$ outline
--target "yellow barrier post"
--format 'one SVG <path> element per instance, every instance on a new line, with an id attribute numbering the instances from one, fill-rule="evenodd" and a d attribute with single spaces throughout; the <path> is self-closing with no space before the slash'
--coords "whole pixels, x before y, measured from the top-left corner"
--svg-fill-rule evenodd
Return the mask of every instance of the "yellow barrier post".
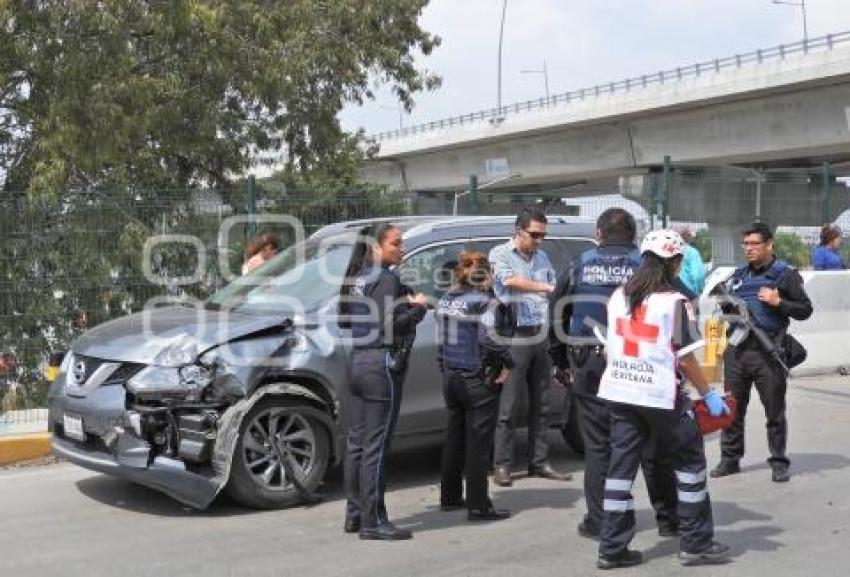
<path id="1" fill-rule="evenodd" d="M 704 353 L 702 367 L 703 373 L 709 382 L 720 382 L 723 380 L 722 359 L 727 344 L 726 339 L 726 330 L 725 322 L 715 318 L 711 318 L 706 321 L 703 332 L 705 343 Z"/>

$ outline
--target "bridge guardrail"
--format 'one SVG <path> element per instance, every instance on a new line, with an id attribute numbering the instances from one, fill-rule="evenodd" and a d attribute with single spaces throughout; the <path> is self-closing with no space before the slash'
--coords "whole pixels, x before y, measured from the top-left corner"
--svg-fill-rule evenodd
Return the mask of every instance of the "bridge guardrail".
<path id="1" fill-rule="evenodd" d="M 593 86 L 540 98 L 492 108 L 375 134 L 367 138 L 376 142 L 380 142 L 440 129 L 449 128 L 492 119 L 502 119 L 507 115 L 542 109 L 598 97 L 669 82 L 676 82 L 710 73 L 718 73 L 724 70 L 781 59 L 791 55 L 816 51 L 832 50 L 834 46 L 850 41 L 850 30 L 837 33 L 745 53 L 698 63 Z"/>

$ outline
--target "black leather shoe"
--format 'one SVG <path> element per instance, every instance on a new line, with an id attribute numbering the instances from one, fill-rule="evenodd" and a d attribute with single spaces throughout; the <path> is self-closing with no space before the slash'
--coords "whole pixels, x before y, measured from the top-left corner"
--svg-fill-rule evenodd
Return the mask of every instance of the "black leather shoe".
<path id="1" fill-rule="evenodd" d="M 589 539 L 598 541 L 600 538 L 600 531 L 588 523 L 586 519 L 585 521 L 580 522 L 577 528 L 577 531 L 580 536 Z"/>
<path id="2" fill-rule="evenodd" d="M 345 533 L 356 533 L 360 531 L 361 525 L 361 519 L 358 517 L 351 517 L 345 519 L 344 526 L 343 528 Z"/>
<path id="3" fill-rule="evenodd" d="M 788 465 L 784 464 L 777 464 L 772 466 L 772 481 L 777 483 L 788 482 L 791 476 Z"/>
<path id="4" fill-rule="evenodd" d="M 542 465 L 529 467 L 528 472 L 528 477 L 536 476 L 549 479 L 564 481 L 573 479 L 571 473 L 563 473 L 554 469 L 550 463 L 546 463 Z"/>
<path id="5" fill-rule="evenodd" d="M 740 468 L 739 463 L 732 461 L 725 461 L 721 460 L 717 467 L 711 470 L 710 475 L 713 478 L 718 478 L 740 473 Z"/>
<path id="6" fill-rule="evenodd" d="M 597 562 L 597 567 L 604 570 L 618 568 L 634 566 L 641 564 L 643 559 L 641 552 L 626 549 L 624 552 L 616 556 L 599 555 Z"/>
<path id="7" fill-rule="evenodd" d="M 470 509 L 468 512 L 468 521 L 494 521 L 506 519 L 510 517 L 510 512 L 502 509 L 496 509 L 492 505 L 482 509 Z"/>
<path id="8" fill-rule="evenodd" d="M 391 541 L 412 539 L 412 534 L 410 531 L 398 528 L 391 523 L 384 523 L 374 527 L 361 527 L 359 534 L 360 540 L 387 540 Z"/>
<path id="9" fill-rule="evenodd" d="M 458 501 L 448 502 L 440 502 L 440 510 L 444 512 L 456 511 L 462 509 L 466 507 L 466 500 L 462 499 Z"/>
<path id="10" fill-rule="evenodd" d="M 692 553 L 680 551 L 678 557 L 682 565 L 688 566 L 710 564 L 720 563 L 726 560 L 729 555 L 729 547 L 724 544 L 716 542 L 712 542 L 707 548 L 700 552 L 696 553 Z"/>
<path id="11" fill-rule="evenodd" d="M 494 474 L 494 483 L 499 486 L 504 487 L 510 487 L 512 484 L 512 480 L 509 468 L 503 467 L 496 467 Z"/>

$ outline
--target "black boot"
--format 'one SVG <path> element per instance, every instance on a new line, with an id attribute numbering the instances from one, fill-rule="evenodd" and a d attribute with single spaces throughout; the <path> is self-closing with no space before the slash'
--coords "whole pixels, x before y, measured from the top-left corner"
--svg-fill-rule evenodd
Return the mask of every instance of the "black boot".
<path id="1" fill-rule="evenodd" d="M 597 562 L 597 567 L 604 570 L 618 568 L 634 566 L 641 564 L 643 559 L 641 552 L 627 549 L 615 556 L 599 555 Z"/>
<path id="2" fill-rule="evenodd" d="M 734 461 L 721 460 L 717 467 L 711 470 L 710 475 L 713 478 L 718 478 L 740 473 L 740 466 L 738 462 Z"/>
<path id="3" fill-rule="evenodd" d="M 683 551 L 679 552 L 678 557 L 682 565 L 688 566 L 710 564 L 720 563 L 727 559 L 729 554 L 729 547 L 723 543 L 713 542 L 707 548 L 697 553 L 691 553 Z"/>
<path id="4" fill-rule="evenodd" d="M 360 540 L 406 540 L 412 538 L 412 533 L 407 530 L 395 527 L 392 523 L 387 522 L 373 527 L 361 527 L 359 534 Z"/>
<path id="5" fill-rule="evenodd" d="M 784 463 L 777 463 L 772 465 L 772 481 L 780 483 L 789 481 L 791 476 L 790 475 L 789 466 Z"/>

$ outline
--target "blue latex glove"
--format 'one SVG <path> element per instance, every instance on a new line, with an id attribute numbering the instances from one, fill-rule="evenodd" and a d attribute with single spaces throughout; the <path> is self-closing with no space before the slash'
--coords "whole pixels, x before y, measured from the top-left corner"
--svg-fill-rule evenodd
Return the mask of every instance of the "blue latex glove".
<path id="1" fill-rule="evenodd" d="M 715 390 L 712 389 L 702 397 L 708 409 L 710 416 L 715 417 L 719 416 L 723 414 L 728 414 L 730 410 L 723 396 Z"/>

